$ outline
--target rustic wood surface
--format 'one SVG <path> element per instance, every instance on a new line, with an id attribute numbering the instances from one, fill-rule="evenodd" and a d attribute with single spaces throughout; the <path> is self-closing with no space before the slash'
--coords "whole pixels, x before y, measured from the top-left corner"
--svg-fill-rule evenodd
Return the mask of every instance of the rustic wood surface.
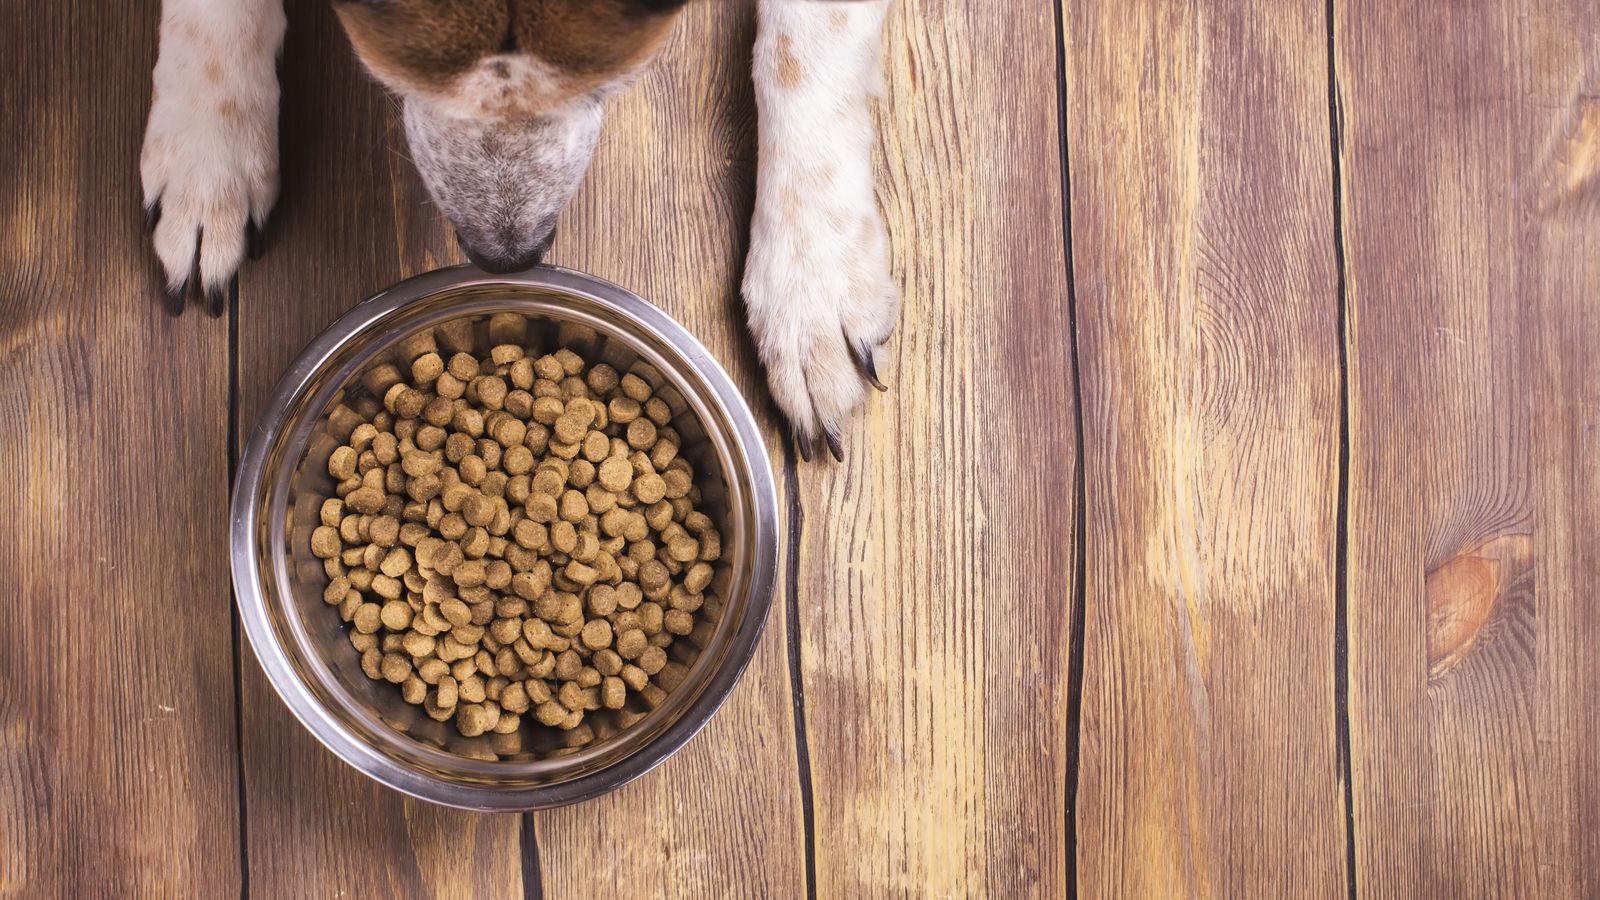
<path id="1" fill-rule="evenodd" d="M 906 305 L 879 367 L 894 391 L 873 400 L 839 464 L 797 464 L 762 386 L 735 292 L 755 178 L 749 1 L 692 5 L 651 73 L 617 101 L 588 182 L 563 218 L 554 258 L 648 295 L 700 336 L 755 402 L 784 504 L 784 579 L 756 659 L 722 711 L 682 752 L 633 785 L 577 808 L 519 816 L 451 812 L 383 790 L 320 749 L 279 703 L 230 618 L 225 505 L 233 453 L 283 367 L 317 331 L 371 291 L 460 257 L 410 166 L 391 102 L 359 72 L 324 1 L 292 0 L 284 65 L 283 188 L 263 259 L 247 265 L 225 319 L 164 315 L 140 223 L 137 159 L 154 56 L 158 2 L 0 5 L 0 460 L 14 476 L 0 486 L 0 895 L 502 896 L 1594 896 L 1600 893 L 1600 549 L 1600 22 L 1588 0 L 1409 5 L 1360 0 L 1269 4 L 900 0 L 888 30 L 878 187 Z"/>
<path id="2" fill-rule="evenodd" d="M 1600 62 L 1600 18 L 1591 2 L 1447 4 L 1414 9 L 1362 0 L 1339 6 L 1334 42 L 1340 99 L 1349 318 L 1350 434 L 1348 634 L 1356 891 L 1373 895 L 1593 897 L 1600 893 L 1600 655 L 1595 541 L 1600 406 Z"/>
<path id="3" fill-rule="evenodd" d="M 1270 14 L 1222 0 L 1180 6 L 1157 2 L 1073 6 L 1065 18 L 1074 277 L 1083 399 L 1086 584 L 1077 827 L 1079 886 L 1085 896 L 1344 896 L 1347 875 L 1335 708 L 1336 554 L 1340 404 L 1337 298 L 1326 67 L 1313 64 L 1327 47 L 1320 2 L 1278 3 Z"/>

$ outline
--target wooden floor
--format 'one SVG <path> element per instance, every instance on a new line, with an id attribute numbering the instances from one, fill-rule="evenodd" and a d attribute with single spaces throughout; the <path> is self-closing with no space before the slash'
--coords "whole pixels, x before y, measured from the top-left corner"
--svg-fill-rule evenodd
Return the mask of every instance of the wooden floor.
<path id="1" fill-rule="evenodd" d="M 275 379 L 300 347 L 354 302 L 397 279 L 458 259 L 447 226 L 425 201 L 388 100 L 358 72 L 324 1 L 292 0 L 284 70 L 283 187 L 264 259 L 247 267 L 225 319 L 165 316 L 140 225 L 137 157 L 155 48 L 157 2 L 0 4 L 0 464 L 0 895 L 528 896 L 1600 897 L 1600 19 L 1591 0 L 1280 0 L 1247 6 L 1228 0 L 899 0 L 890 27 L 879 185 L 906 305 L 881 367 L 894 392 L 874 401 L 840 465 L 796 463 L 763 390 L 735 294 L 755 182 L 749 3 L 694 4 L 653 73 L 618 102 L 585 189 L 564 217 L 555 261 L 609 277 L 655 300 L 710 345 L 759 408 L 786 510 L 784 583 L 752 668 L 709 728 L 657 771 L 611 796 L 560 812 L 489 816 L 438 809 L 377 787 L 315 744 L 274 695 L 231 621 L 225 508 L 233 453 Z"/>

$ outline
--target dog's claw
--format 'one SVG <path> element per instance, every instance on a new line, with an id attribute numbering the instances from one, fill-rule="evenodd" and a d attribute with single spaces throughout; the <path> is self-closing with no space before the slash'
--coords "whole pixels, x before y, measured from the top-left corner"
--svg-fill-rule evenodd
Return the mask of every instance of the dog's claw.
<path id="1" fill-rule="evenodd" d="M 164 300 L 163 307 L 169 315 L 176 317 L 181 315 L 184 310 L 189 283 L 185 281 L 177 286 L 167 288 L 163 293 Z"/>
<path id="2" fill-rule="evenodd" d="M 213 318 L 220 318 L 226 309 L 227 294 L 221 285 L 211 287 L 205 291 L 207 313 Z"/>
<path id="3" fill-rule="evenodd" d="M 246 221 L 246 238 L 247 252 L 250 259 L 257 260 L 261 258 L 264 252 L 264 227 L 258 225 L 252 217 Z"/>
<path id="4" fill-rule="evenodd" d="M 844 454 L 841 437 L 835 431 L 824 429 L 824 437 L 829 450 L 835 461 L 842 462 L 844 459 Z"/>
<path id="5" fill-rule="evenodd" d="M 813 447 L 814 442 L 809 435 L 796 431 L 795 438 L 799 454 L 803 462 L 809 463 L 812 461 Z"/>
<path id="6" fill-rule="evenodd" d="M 153 235 L 161 219 L 162 208 L 159 196 L 144 208 L 144 226 L 146 235 Z"/>
<path id="7" fill-rule="evenodd" d="M 881 392 L 886 392 L 890 389 L 881 381 L 876 370 L 874 355 L 870 347 L 852 342 L 850 345 L 857 364 L 864 378 L 876 389 Z"/>

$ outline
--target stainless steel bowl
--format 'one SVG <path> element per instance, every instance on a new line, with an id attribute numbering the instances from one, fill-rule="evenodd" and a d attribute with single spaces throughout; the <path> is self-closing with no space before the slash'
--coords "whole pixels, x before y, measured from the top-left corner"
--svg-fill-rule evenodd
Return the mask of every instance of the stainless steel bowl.
<path id="1" fill-rule="evenodd" d="M 617 788 L 652 768 L 681 747 L 719 707 L 750 660 L 771 602 L 777 557 L 777 508 L 772 473 L 755 421 L 733 384 L 704 347 L 672 319 L 634 294 L 591 276 L 550 266 L 512 276 L 490 276 L 465 266 L 416 276 L 364 301 L 315 340 L 285 373 L 246 443 L 237 474 L 231 509 L 232 572 L 240 615 L 251 646 L 278 694 L 313 735 L 347 763 L 390 787 L 433 802 L 479 810 L 532 809 L 574 803 Z M 337 442 L 326 416 L 340 404 L 359 404 L 363 372 L 396 356 L 400 342 L 427 329 L 467 319 L 481 336 L 489 315 L 513 312 L 527 317 L 530 344 L 551 347 L 557 339 L 587 356 L 652 380 L 672 408 L 684 455 L 695 465 L 706 511 L 724 533 L 723 565 L 714 584 L 722 605 L 709 611 L 698 648 L 681 640 L 674 651 L 681 680 L 655 709 L 634 708 L 631 721 L 582 748 L 540 747 L 494 735 L 468 739 L 402 701 L 394 685 L 367 680 L 336 612 L 321 601 L 327 576 L 308 548 L 321 500 L 333 489 L 325 465 Z"/>

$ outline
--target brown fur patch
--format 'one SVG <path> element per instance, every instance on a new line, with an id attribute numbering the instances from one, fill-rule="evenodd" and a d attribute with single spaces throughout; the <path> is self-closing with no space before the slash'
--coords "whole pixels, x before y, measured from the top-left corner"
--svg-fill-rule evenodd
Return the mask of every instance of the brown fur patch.
<path id="1" fill-rule="evenodd" d="M 635 0 L 517 0 L 513 4 L 518 49 L 535 54 L 545 61 L 574 75 L 608 77 L 629 71 L 649 60 L 666 36 L 678 10 L 652 11 Z"/>
<path id="2" fill-rule="evenodd" d="M 835 9 L 830 12 L 829 18 L 829 22 L 832 29 L 837 32 L 842 32 L 846 27 L 848 23 L 848 18 L 843 9 Z"/>
<path id="3" fill-rule="evenodd" d="M 667 35 L 678 8 L 654 9 L 637 0 L 472 0 L 389 0 L 381 4 L 338 2 L 335 7 L 359 56 L 374 73 L 397 89 L 442 91 L 485 57 L 508 51 L 533 54 L 546 64 L 566 74 L 561 97 L 586 93 L 646 63 Z"/>
<path id="4" fill-rule="evenodd" d="M 382 4 L 336 3 L 335 8 L 359 56 L 376 74 L 396 85 L 441 90 L 485 56 L 498 51 L 510 26 L 507 4 L 502 0 L 391 0 Z"/>
<path id="5" fill-rule="evenodd" d="M 789 38 L 785 35 L 779 35 L 775 45 L 775 58 L 777 82 L 781 87 L 792 90 L 799 86 L 803 77 L 803 71 L 800 61 L 794 52 Z"/>

